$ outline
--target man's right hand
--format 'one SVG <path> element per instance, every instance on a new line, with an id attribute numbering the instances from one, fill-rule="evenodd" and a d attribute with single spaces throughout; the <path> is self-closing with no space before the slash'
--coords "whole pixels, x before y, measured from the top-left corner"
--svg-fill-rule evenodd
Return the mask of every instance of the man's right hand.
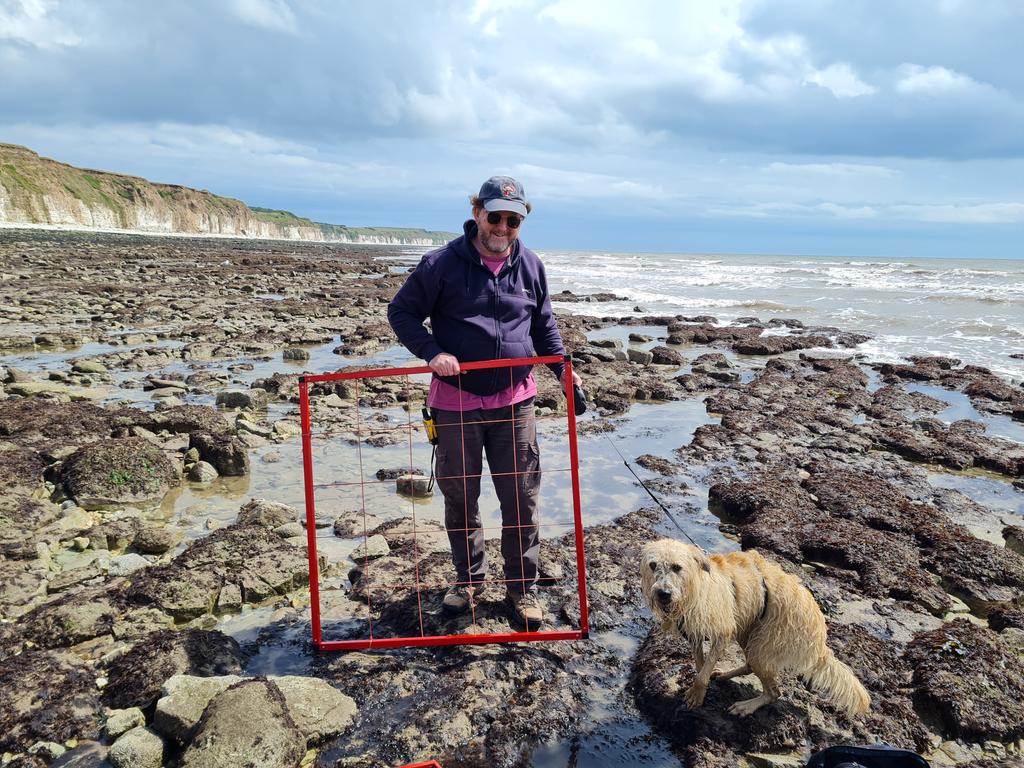
<path id="1" fill-rule="evenodd" d="M 459 374 L 460 370 L 459 362 L 453 355 L 446 353 L 440 353 L 429 361 L 428 365 L 434 373 L 440 376 L 453 376 Z"/>

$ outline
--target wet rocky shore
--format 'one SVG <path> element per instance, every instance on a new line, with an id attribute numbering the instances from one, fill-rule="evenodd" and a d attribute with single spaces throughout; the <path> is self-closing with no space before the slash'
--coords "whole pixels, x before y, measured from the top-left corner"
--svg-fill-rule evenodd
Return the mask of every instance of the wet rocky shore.
<path id="1" fill-rule="evenodd" d="M 925 356 L 894 363 L 863 358 L 852 329 L 806 326 L 797 318 L 655 316 L 603 317 L 600 304 L 615 294 L 558 295 L 559 323 L 592 403 L 578 430 L 585 462 L 600 468 L 582 476 L 591 632 L 588 640 L 333 653 L 312 647 L 298 408 L 299 375 L 375 365 L 419 365 L 395 345 L 384 311 L 416 255 L 381 249 L 318 244 L 189 240 L 0 230 L 0 766 L 390 766 L 436 758 L 444 767 L 589 765 L 798 766 L 815 750 L 834 743 L 887 743 L 919 751 L 936 766 L 1024 766 L 1024 387 L 963 360 Z M 828 617 L 830 645 L 866 685 L 874 701 L 867 717 L 851 721 L 794 679 L 783 680 L 783 699 L 740 720 L 727 707 L 759 688 L 752 676 L 711 685 L 703 708 L 688 710 L 682 697 L 694 673 L 691 648 L 655 628 L 639 592 L 638 550 L 653 537 L 681 537 L 674 519 L 708 549 L 756 548 L 804 581 Z M 422 519 L 415 530 L 443 546 L 412 546 L 412 519 L 397 511 L 322 511 L 323 621 L 343 638 L 371 605 L 381 633 L 402 634 L 421 616 L 426 632 L 505 632 L 515 628 L 497 590 L 481 598 L 474 615 L 450 619 L 440 609 L 440 591 L 393 591 L 383 600 L 370 573 L 398 576 L 414 569 L 453 579 L 442 529 Z M 357 445 L 391 483 L 388 420 L 362 424 L 360 414 L 401 412 L 424 388 L 369 379 L 362 390 L 338 383 L 311 387 L 312 418 L 326 444 Z M 555 628 L 579 625 L 574 538 L 544 537 L 541 596 Z M 564 429 L 565 404 L 551 376 L 540 374 L 537 407 L 548 432 Z M 671 518 L 627 475 L 602 473 L 619 444 Z"/>

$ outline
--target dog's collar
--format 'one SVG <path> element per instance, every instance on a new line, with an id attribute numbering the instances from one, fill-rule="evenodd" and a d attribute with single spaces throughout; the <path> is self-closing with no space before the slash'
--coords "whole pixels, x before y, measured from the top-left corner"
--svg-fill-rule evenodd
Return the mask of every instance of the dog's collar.
<path id="1" fill-rule="evenodd" d="M 762 577 L 763 605 L 760 613 L 758 617 L 759 621 L 764 618 L 767 611 L 768 604 L 769 594 L 766 582 L 763 576 Z"/>

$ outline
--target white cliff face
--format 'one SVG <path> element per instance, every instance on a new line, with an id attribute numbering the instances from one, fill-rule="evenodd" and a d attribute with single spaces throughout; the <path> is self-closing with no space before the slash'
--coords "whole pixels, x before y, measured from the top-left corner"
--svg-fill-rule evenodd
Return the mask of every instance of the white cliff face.
<path id="1" fill-rule="evenodd" d="M 330 242 L 432 245 L 444 242 L 448 238 L 408 237 L 355 233 L 350 236 L 335 231 L 345 227 L 328 227 L 329 236 L 314 222 L 282 212 L 256 212 L 240 201 L 185 187 L 152 183 L 144 179 L 77 168 L 44 158 L 23 147 L 0 143 L 0 226 L 25 225 L 89 230 L 94 229 L 160 234 L 200 235 Z"/>

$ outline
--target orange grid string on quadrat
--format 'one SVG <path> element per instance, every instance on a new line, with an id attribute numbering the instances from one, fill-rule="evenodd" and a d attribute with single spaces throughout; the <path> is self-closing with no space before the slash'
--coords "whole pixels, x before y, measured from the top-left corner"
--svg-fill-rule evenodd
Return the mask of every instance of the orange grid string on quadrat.
<path id="1" fill-rule="evenodd" d="M 458 386 L 459 409 L 427 408 L 429 367 L 348 370 L 300 377 L 299 383 L 313 642 L 322 650 L 584 639 L 589 629 L 575 411 L 562 395 L 540 394 L 497 408 L 480 407 Z M 566 355 L 461 363 L 462 371 L 491 371 L 499 383 L 523 366 L 565 363 L 567 381 L 572 381 L 572 362 Z"/>

